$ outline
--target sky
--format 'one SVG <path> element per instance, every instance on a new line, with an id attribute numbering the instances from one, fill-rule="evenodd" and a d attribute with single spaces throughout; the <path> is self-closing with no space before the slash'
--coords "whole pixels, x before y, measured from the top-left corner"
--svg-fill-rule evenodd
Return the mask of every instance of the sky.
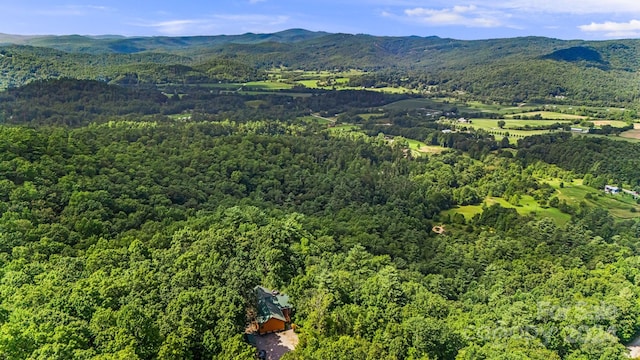
<path id="1" fill-rule="evenodd" d="M 157 36 L 211 35 L 252 33 L 270 33 L 293 28 L 301 28 L 317 31 L 394 36 L 436 36 L 459 39 L 480 39 L 528 36 L 543 36 L 564 39 L 600 40 L 622 38 L 640 38 L 640 0 L 506 0 L 468 1 L 446 0 L 225 0 L 196 1 L 182 0 L 118 0 L 104 1 L 52 0 L 27 0 L 13 1 L 3 0 L 0 4 L 0 33 L 21 35 L 70 34 L 93 35 Z"/>

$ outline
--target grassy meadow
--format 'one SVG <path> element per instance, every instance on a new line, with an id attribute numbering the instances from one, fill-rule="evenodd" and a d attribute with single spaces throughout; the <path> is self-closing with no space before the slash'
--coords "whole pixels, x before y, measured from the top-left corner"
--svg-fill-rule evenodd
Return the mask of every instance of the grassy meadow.
<path id="1" fill-rule="evenodd" d="M 487 197 L 482 204 L 462 206 L 446 210 L 440 214 L 452 216 L 456 214 L 461 214 L 468 220 L 477 214 L 483 213 L 483 206 L 490 206 L 494 204 L 498 204 L 503 207 L 508 208 L 514 208 L 521 215 L 531 215 L 537 217 L 545 217 L 550 218 L 559 225 L 562 225 L 566 223 L 570 220 L 571 216 L 562 212 L 556 208 L 551 207 L 543 208 L 533 197 L 526 195 L 521 198 L 520 202 L 516 205 L 510 203 L 505 199 L 497 197 Z"/>

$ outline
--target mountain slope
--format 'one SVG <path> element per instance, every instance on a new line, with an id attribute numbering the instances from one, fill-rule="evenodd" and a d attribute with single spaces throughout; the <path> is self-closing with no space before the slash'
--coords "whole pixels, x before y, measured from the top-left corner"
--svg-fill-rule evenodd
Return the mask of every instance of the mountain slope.
<path id="1" fill-rule="evenodd" d="M 437 91 L 468 93 L 473 98 L 504 102 L 516 102 L 561 96 L 570 100 L 625 106 L 632 104 L 639 95 L 635 83 L 640 66 L 640 40 L 585 41 L 576 40 L 568 41 L 537 37 L 465 41 L 432 37 L 384 37 L 367 35 L 333 34 L 293 29 L 273 34 L 248 34 L 228 36 L 164 37 L 147 37 L 125 38 L 113 36 L 95 37 L 71 36 L 20 37 L 1 35 L 0 41 L 22 44 L 0 48 L 0 88 L 17 86 L 39 79 L 68 77 L 119 82 L 135 79 L 136 83 L 146 83 L 228 81 L 242 82 L 262 77 L 257 70 L 283 66 L 302 70 L 336 70 L 361 69 L 373 74 L 373 84 L 393 83 L 403 86 L 417 88 L 435 87 Z M 232 61 L 235 66 L 211 66 L 219 69 L 230 68 L 230 76 L 214 76 L 200 65 Z"/>

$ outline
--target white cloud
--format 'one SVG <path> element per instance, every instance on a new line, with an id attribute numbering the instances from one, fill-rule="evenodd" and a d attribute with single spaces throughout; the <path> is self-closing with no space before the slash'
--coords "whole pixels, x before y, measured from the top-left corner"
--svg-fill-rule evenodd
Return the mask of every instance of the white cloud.
<path id="1" fill-rule="evenodd" d="M 279 15 L 272 15 L 250 14 L 220 14 L 212 16 L 216 19 L 227 21 L 235 22 L 241 26 L 252 25 L 280 25 L 285 23 L 289 20 L 289 16 Z"/>
<path id="2" fill-rule="evenodd" d="M 113 11 L 114 9 L 104 6 L 82 5 L 69 5 L 67 6 L 61 6 L 53 8 L 47 9 L 38 10 L 37 13 L 48 16 L 85 16 L 91 13 L 100 12 L 104 12 Z"/>
<path id="3" fill-rule="evenodd" d="M 620 38 L 627 37 L 637 37 L 640 33 L 640 20 L 635 20 L 635 19 L 628 22 L 613 22 L 609 21 L 602 23 L 597 23 L 593 22 L 587 25 L 581 25 L 577 27 L 584 32 L 595 32 L 604 33 L 604 36 L 611 37 L 616 37 Z"/>
<path id="4" fill-rule="evenodd" d="M 509 0 L 505 1 L 495 1 L 491 7 L 516 10 L 527 12 L 548 13 L 573 14 L 623 14 L 632 12 L 640 13 L 640 1 L 634 0 L 534 0 Z"/>
<path id="5" fill-rule="evenodd" d="M 590 14 L 623 14 L 636 13 L 640 14 L 640 1 L 635 0 L 526 0 L 465 0 L 457 4 L 463 4 L 462 8 L 474 7 L 491 11 L 506 12 L 526 16 L 530 13 L 543 14 L 579 14 L 583 15 Z M 364 5 L 386 7 L 386 10 L 402 8 L 422 8 L 431 9 L 448 8 L 453 11 L 451 0 L 355 0 Z"/>
<path id="6" fill-rule="evenodd" d="M 149 27 L 156 28 L 158 32 L 168 35 L 180 35 L 187 34 L 202 28 L 207 23 L 202 20 L 196 19 L 186 19 L 182 20 L 174 20 L 157 22 L 143 25 L 139 25 Z"/>
<path id="7" fill-rule="evenodd" d="M 162 21 L 148 22 L 140 22 L 132 25 L 144 27 L 153 28 L 161 34 L 173 36 L 197 34 L 198 35 L 209 33 L 213 31 L 224 31 L 225 33 L 250 32 L 271 32 L 281 30 L 279 27 L 289 22 L 289 16 L 275 15 L 272 16 L 259 14 L 217 14 L 205 18 L 185 19 L 178 19 Z"/>
<path id="8" fill-rule="evenodd" d="M 451 8 L 436 9 L 420 7 L 405 10 L 404 14 L 408 20 L 431 26 L 461 25 L 468 27 L 481 27 L 485 28 L 505 26 L 494 11 L 490 11 L 483 9 L 479 9 L 476 5 L 461 6 L 457 5 Z M 390 16 L 390 14 L 383 12 L 383 16 Z M 507 17 L 505 13 L 502 17 Z"/>

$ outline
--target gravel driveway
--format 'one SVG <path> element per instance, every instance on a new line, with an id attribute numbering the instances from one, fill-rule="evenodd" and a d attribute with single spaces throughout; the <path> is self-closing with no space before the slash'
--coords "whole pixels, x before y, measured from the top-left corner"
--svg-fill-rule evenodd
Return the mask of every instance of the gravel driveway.
<path id="1" fill-rule="evenodd" d="M 260 350 L 265 350 L 267 353 L 267 360 L 278 360 L 287 352 L 294 350 L 298 342 L 298 337 L 293 330 L 289 330 L 281 332 L 268 334 L 260 336 L 256 336 L 255 340 L 257 349 Z"/>

